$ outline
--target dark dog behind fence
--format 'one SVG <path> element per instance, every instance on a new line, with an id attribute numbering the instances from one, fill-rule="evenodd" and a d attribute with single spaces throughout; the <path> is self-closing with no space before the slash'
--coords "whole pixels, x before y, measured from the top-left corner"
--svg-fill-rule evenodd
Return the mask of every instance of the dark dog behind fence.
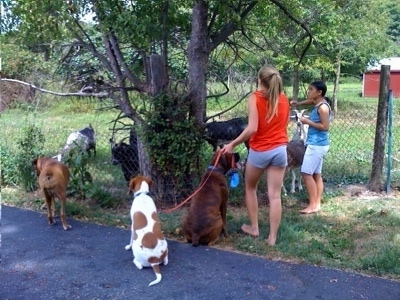
<path id="1" fill-rule="evenodd" d="M 137 137 L 135 133 L 131 131 L 129 139 L 129 144 L 124 142 L 125 138 L 117 143 L 114 142 L 112 138 L 110 139 L 111 149 L 111 161 L 113 165 L 120 165 L 125 179 L 128 183 L 130 179 L 138 174 L 140 170 L 139 165 L 139 161 L 137 143 Z"/>
<path id="2" fill-rule="evenodd" d="M 137 135 L 135 131 L 131 129 L 129 137 L 129 144 L 124 142 L 128 137 L 116 142 L 112 138 L 110 139 L 111 151 L 111 161 L 113 165 L 120 165 L 125 179 L 128 182 L 132 177 L 137 175 L 140 171 L 139 163 L 138 146 Z M 243 118 L 235 118 L 225 121 L 215 121 L 206 123 L 205 136 L 205 140 L 212 145 L 214 152 L 220 144 L 235 139 L 244 129 L 248 125 Z"/>
<path id="3" fill-rule="evenodd" d="M 205 134 L 205 138 L 208 143 L 213 147 L 213 151 L 215 151 L 218 145 L 224 143 L 229 142 L 233 140 L 240 135 L 245 128 L 246 128 L 247 124 L 244 119 L 240 118 L 234 118 L 229 120 L 223 121 L 214 121 L 206 123 Z"/>

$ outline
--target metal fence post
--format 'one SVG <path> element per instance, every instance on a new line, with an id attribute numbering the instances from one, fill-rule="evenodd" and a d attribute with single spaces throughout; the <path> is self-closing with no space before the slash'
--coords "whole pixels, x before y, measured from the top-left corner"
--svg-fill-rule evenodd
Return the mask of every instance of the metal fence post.
<path id="1" fill-rule="evenodd" d="M 386 186 L 386 191 L 387 195 L 390 191 L 391 175 L 391 170 L 392 150 L 392 123 L 393 105 L 392 90 L 389 90 L 388 99 L 388 118 L 387 116 L 388 122 L 388 136 L 387 143 L 388 147 L 387 152 L 387 167 Z"/>

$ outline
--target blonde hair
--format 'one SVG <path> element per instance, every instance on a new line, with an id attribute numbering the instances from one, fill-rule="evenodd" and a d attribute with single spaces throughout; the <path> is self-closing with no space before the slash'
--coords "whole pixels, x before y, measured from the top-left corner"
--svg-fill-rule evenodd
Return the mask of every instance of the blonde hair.
<path id="1" fill-rule="evenodd" d="M 267 122 L 270 122 L 274 115 L 277 115 L 279 95 L 283 92 L 283 85 L 281 77 L 278 71 L 274 68 L 270 66 L 263 66 L 258 72 L 258 78 L 263 88 L 268 89 L 262 91 L 263 95 L 268 99 L 268 110 L 266 116 Z"/>

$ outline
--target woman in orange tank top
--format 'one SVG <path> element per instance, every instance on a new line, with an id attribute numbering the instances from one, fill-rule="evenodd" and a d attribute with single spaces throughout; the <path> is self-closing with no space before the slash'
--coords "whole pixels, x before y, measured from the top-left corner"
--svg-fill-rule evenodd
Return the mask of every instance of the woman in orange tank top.
<path id="1" fill-rule="evenodd" d="M 250 224 L 243 224 L 241 227 L 242 231 L 254 237 L 258 237 L 259 233 L 258 218 L 258 210 L 257 187 L 259 181 L 264 171 L 266 171 L 268 196 L 270 204 L 269 217 L 270 231 L 266 241 L 270 245 L 274 245 L 276 241 L 278 229 L 280 224 L 282 208 L 281 203 L 281 189 L 287 164 L 287 155 L 286 148 L 288 140 L 286 128 L 289 120 L 289 102 L 287 98 L 283 93 L 283 84 L 279 72 L 275 69 L 269 66 L 263 66 L 258 73 L 258 89 L 249 96 L 248 101 L 248 126 L 238 137 L 223 148 L 222 152 L 232 153 L 234 148 L 238 145 L 248 140 L 250 148 L 245 171 L 245 200 Z"/>

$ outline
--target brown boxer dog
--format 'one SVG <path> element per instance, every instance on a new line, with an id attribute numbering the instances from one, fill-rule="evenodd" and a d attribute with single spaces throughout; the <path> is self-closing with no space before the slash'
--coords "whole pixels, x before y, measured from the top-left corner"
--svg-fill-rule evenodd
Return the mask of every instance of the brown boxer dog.
<path id="1" fill-rule="evenodd" d="M 38 177 L 38 183 L 41 190 L 44 195 L 47 208 L 47 217 L 50 225 L 54 225 L 56 222 L 54 219 L 54 199 L 58 198 L 61 204 L 60 217 L 64 230 L 67 230 L 73 228 L 67 224 L 65 217 L 66 194 L 66 190 L 69 180 L 69 175 L 70 175 L 68 167 L 62 163 L 49 157 L 38 157 L 32 161 L 32 164 Z"/>

